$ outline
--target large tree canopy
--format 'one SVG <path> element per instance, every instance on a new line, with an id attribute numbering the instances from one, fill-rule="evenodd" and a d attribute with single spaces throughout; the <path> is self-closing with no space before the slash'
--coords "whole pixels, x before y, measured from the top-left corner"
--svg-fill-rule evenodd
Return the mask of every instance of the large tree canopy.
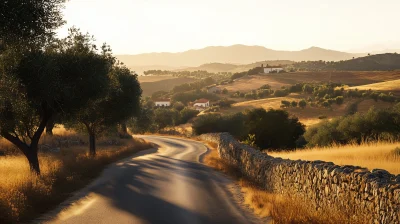
<path id="1" fill-rule="evenodd" d="M 62 16 L 61 11 L 64 6 L 65 0 L 2 0 L 0 3 L 0 38 L 7 44 L 18 42 L 19 43 L 34 42 L 38 44 L 53 36 L 54 30 L 64 23 Z"/>

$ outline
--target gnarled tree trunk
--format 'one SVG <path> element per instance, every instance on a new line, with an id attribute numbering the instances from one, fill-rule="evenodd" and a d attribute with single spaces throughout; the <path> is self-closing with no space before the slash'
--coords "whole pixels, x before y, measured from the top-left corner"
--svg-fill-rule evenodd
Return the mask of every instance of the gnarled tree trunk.
<path id="1" fill-rule="evenodd" d="M 36 174 L 39 175 L 40 175 L 40 167 L 38 157 L 38 147 L 37 145 L 33 147 L 32 144 L 27 151 L 27 152 L 25 155 L 29 163 L 30 168 L 31 172 Z"/>
<path id="2" fill-rule="evenodd" d="M 37 175 L 40 175 L 40 166 L 38 158 L 38 147 L 39 141 L 41 136 L 44 131 L 47 122 L 51 116 L 49 114 L 45 114 L 47 115 L 43 116 L 37 130 L 35 132 L 33 136 L 30 136 L 31 140 L 30 145 L 27 144 L 18 137 L 18 135 L 13 135 L 7 132 L 3 132 L 1 133 L 3 137 L 12 143 L 20 149 L 27 159 L 28 160 L 31 172 Z"/>

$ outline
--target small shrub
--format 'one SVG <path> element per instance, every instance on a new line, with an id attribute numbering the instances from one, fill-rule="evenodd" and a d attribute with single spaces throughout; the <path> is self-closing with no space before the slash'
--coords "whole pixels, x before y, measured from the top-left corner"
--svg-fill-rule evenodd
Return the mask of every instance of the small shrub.
<path id="1" fill-rule="evenodd" d="M 281 101 L 281 106 L 282 108 L 286 108 L 290 107 L 291 103 L 288 101 L 285 100 Z"/>
<path id="2" fill-rule="evenodd" d="M 307 104 L 306 100 L 302 99 L 303 100 L 299 101 L 298 105 L 299 103 L 299 108 L 300 106 L 303 110 L 305 108 Z"/>
<path id="3" fill-rule="evenodd" d="M 396 147 L 392 152 L 393 155 L 399 157 L 400 157 L 400 147 Z"/>
<path id="4" fill-rule="evenodd" d="M 344 100 L 343 96 L 337 96 L 335 99 L 336 104 L 340 105 L 343 104 Z"/>

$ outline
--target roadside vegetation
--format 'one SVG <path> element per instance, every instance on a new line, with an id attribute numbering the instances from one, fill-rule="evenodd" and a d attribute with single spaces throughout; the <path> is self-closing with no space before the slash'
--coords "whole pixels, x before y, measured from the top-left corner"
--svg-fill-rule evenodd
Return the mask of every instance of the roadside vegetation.
<path id="1" fill-rule="evenodd" d="M 87 151 L 88 144 L 86 135 L 66 132 L 68 134 L 49 136 L 44 135 L 40 143 L 43 147 L 38 156 L 41 167 L 41 175 L 32 175 L 29 170 L 29 165 L 24 157 L 17 148 L 4 139 L 0 139 L 0 148 L 6 151 L 7 156 L 0 157 L 0 223 L 17 223 L 29 221 L 57 205 L 70 196 L 75 191 L 83 187 L 99 175 L 106 165 L 127 157 L 141 150 L 151 148 L 150 144 L 140 139 L 120 139 L 118 135 L 99 138 L 96 157 L 94 159 Z M 54 147 L 58 149 L 53 151 Z"/>
<path id="2" fill-rule="evenodd" d="M 74 27 L 69 29 L 69 35 L 64 38 L 57 38 L 54 31 L 65 23 L 61 10 L 64 6 L 65 0 L 46 1 L 42 0 L 30 1 L 1 1 L 0 6 L 1 10 L 0 31 L 0 203 L 0 223 L 12 223 L 25 222 L 50 209 L 69 196 L 71 192 L 85 185 L 101 171 L 106 165 L 140 150 L 151 147 L 148 143 L 134 139 L 128 134 L 126 122 L 139 114 L 142 91 L 136 74 L 117 61 L 108 45 L 96 46 L 94 37 Z M 80 133 L 78 134 L 56 135 L 52 130 L 58 125 L 63 125 L 69 129 L 69 133 Z"/>

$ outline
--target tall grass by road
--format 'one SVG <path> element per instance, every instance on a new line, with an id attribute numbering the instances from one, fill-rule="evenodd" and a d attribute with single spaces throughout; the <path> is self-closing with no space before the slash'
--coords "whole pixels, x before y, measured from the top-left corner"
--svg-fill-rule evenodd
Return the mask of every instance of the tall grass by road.
<path id="1" fill-rule="evenodd" d="M 298 160 L 298 159 L 311 161 L 316 160 L 320 160 L 334 163 L 338 165 L 352 165 L 364 167 L 371 169 L 384 169 L 393 174 L 400 174 L 400 142 L 384 142 L 379 142 L 363 143 L 360 145 L 355 144 L 343 145 L 337 145 L 330 147 L 320 147 L 287 152 L 270 152 L 269 155 L 276 157 L 280 157 L 285 159 Z"/>
<path id="2" fill-rule="evenodd" d="M 151 144 L 139 139 L 128 139 L 118 140 L 118 142 L 107 139 L 99 140 L 97 156 L 94 159 L 87 155 L 87 145 L 76 145 L 61 149 L 60 153 L 40 153 L 39 158 L 41 169 L 41 175 L 37 176 L 30 173 L 28 163 L 25 157 L 17 154 L 15 155 L 0 157 L 0 223 L 15 223 L 27 221 L 35 217 L 52 208 L 70 196 L 72 192 L 81 188 L 87 184 L 102 171 L 105 166 L 111 163 L 144 149 L 150 148 Z M 3 139 L 0 139 L 0 146 L 2 149 L 7 148 L 12 151 L 12 146 Z M 48 142 L 54 141 L 54 137 L 43 137 Z M 72 138 L 69 136 L 64 136 L 63 139 Z"/>

